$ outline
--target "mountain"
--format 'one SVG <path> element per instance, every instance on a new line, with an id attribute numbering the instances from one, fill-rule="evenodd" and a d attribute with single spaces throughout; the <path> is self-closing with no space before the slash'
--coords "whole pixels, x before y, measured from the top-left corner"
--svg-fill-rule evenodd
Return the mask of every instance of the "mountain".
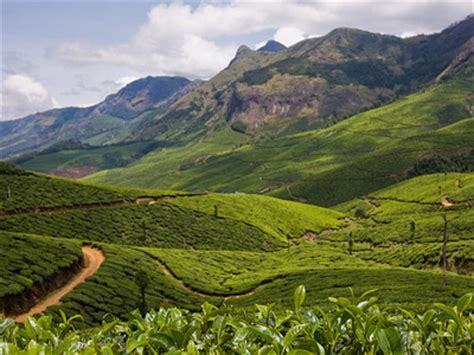
<path id="1" fill-rule="evenodd" d="M 169 105 L 185 93 L 196 84 L 185 78 L 179 77 L 147 77 L 130 83 L 116 93 L 109 96 L 99 104 L 87 108 L 72 107 L 57 109 L 31 115 L 21 119 L 10 121 L 0 122 L 0 158 L 5 158 L 19 152 L 46 147 L 56 142 L 66 140 L 87 140 L 128 125 L 131 120 L 141 114 L 156 107 Z"/>
<path id="2" fill-rule="evenodd" d="M 307 39 L 277 53 L 254 51 L 244 46 L 240 48 L 228 67 L 200 87 L 179 99 L 168 111 L 161 113 L 132 135 L 137 139 L 161 139 L 185 142 L 197 137 L 201 139 L 210 131 L 228 127 L 252 137 L 281 135 L 316 128 L 326 127 L 365 110 L 380 106 L 419 89 L 432 82 L 468 48 L 474 29 L 474 17 L 469 18 L 437 34 L 404 39 L 393 36 L 377 34 L 354 29 L 342 28 L 334 30 L 322 37 Z"/>
<path id="3" fill-rule="evenodd" d="M 87 117 L 110 117 L 122 123 L 91 135 L 89 129 L 14 159 L 21 167 L 0 160 L 0 315 L 23 322 L 29 314 L 43 312 L 50 318 L 30 319 L 18 327 L 8 319 L 2 323 L 10 348 L 77 348 L 78 334 L 87 340 L 92 353 L 103 345 L 104 352 L 197 352 L 215 345 L 216 352 L 254 352 L 264 348 L 275 353 L 348 353 L 361 352 L 408 353 L 418 347 L 440 353 L 449 348 L 454 354 L 469 348 L 469 309 L 474 287 L 474 114 L 474 70 L 472 17 L 436 34 L 403 39 L 342 27 L 322 37 L 306 40 L 280 52 L 256 51 L 242 45 L 228 67 L 206 82 L 185 82 L 167 91 L 154 87 L 152 78 L 144 78 L 91 108 L 69 112 L 72 118 L 43 131 L 53 135 L 88 125 Z M 64 338 L 37 337 L 52 328 L 60 320 L 74 331 Z M 24 168 L 77 177 L 90 174 L 77 181 L 30 171 Z M 415 323 L 410 310 L 426 310 L 427 304 L 435 304 Z M 423 325 L 427 319 L 436 325 L 427 331 Z M 396 317 L 399 327 L 388 326 Z M 25 130 L 29 140 L 36 132 Z"/>
<path id="4" fill-rule="evenodd" d="M 132 119 L 126 119 L 121 111 L 120 125 L 106 128 L 102 133 L 78 139 L 96 147 L 86 150 L 71 149 L 18 162 L 27 168 L 70 176 L 81 176 L 99 170 L 131 165 L 122 170 L 100 173 L 90 178 L 96 181 L 143 187 L 147 184 L 185 189 L 211 188 L 220 191 L 242 191 L 272 193 L 289 198 L 297 198 L 327 205 L 336 203 L 374 188 L 380 188 L 393 181 L 382 177 L 378 185 L 362 183 L 346 195 L 328 197 L 332 189 L 307 189 L 309 182 L 296 183 L 301 179 L 314 178 L 314 172 L 305 167 L 276 164 L 280 170 L 274 174 L 261 159 L 272 147 L 260 147 L 278 143 L 278 156 L 295 140 L 291 134 L 305 131 L 319 141 L 320 130 L 341 134 L 340 146 L 351 146 L 350 137 L 340 129 L 346 126 L 349 117 L 371 117 L 370 113 L 357 115 L 362 112 L 387 107 L 404 107 L 405 96 L 420 90 L 418 97 L 425 97 L 423 90 L 433 93 L 433 101 L 420 100 L 434 106 L 432 110 L 422 109 L 415 98 L 410 108 L 411 119 L 414 123 L 427 111 L 434 123 L 446 125 L 471 116 L 469 93 L 472 84 L 459 76 L 460 71 L 470 76 L 474 23 L 474 17 L 469 17 L 437 34 L 423 35 L 405 39 L 348 28 L 335 29 L 323 37 L 307 39 L 281 52 L 254 51 L 242 45 L 228 66 L 207 82 L 186 84 L 184 91 L 165 104 L 145 111 Z M 375 150 L 389 149 L 381 145 L 389 143 L 376 137 L 359 143 Z M 387 109 L 389 113 L 375 116 L 388 122 L 382 129 L 390 130 L 398 111 Z M 422 157 L 411 157 L 401 169 L 411 169 Z M 450 94 L 443 102 L 444 87 L 460 93 L 461 100 Z M 115 117 L 101 116 L 100 123 L 105 124 L 108 119 L 119 120 Z M 361 150 L 356 147 L 346 155 L 352 157 Z M 70 174 L 68 169 L 77 168 L 85 173 Z M 315 160 L 309 166 L 329 166 Z M 405 175 L 401 171 L 391 173 L 400 178 Z M 301 140 L 302 145 L 314 146 L 312 142 Z M 21 140 L 19 136 L 11 136 L 17 145 Z M 240 157 L 251 151 L 252 159 Z M 370 127 L 375 122 L 362 120 Z M 393 102 L 401 106 L 385 106 Z M 303 159 L 296 155 L 293 160 Z M 309 154 L 304 148 L 302 154 Z M 415 129 L 416 134 L 424 133 Z"/>
<path id="5" fill-rule="evenodd" d="M 107 96 L 105 100 L 97 105 L 94 109 L 93 114 L 100 115 L 108 115 L 124 119 L 130 119 L 137 116 L 138 114 L 155 106 L 158 104 L 162 104 L 168 100 L 172 100 L 182 95 L 183 91 L 190 83 L 188 79 L 181 77 L 154 77 L 148 76 L 148 77 L 136 80 L 130 83 L 116 93 L 111 95 Z"/>
<path id="6" fill-rule="evenodd" d="M 269 40 L 265 45 L 258 49 L 258 51 L 263 52 L 279 52 L 283 50 L 287 49 L 287 47 L 281 43 L 277 41 L 273 40 Z"/>

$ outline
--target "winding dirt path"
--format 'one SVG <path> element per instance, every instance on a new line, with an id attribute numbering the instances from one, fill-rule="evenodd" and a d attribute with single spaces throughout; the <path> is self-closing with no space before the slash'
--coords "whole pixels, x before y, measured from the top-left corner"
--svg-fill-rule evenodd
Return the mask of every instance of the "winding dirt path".
<path id="1" fill-rule="evenodd" d="M 15 321 L 20 322 L 24 322 L 28 317 L 39 313 L 43 313 L 48 307 L 59 304 L 62 297 L 73 290 L 77 286 L 98 271 L 98 270 L 105 259 L 105 257 L 100 250 L 85 246 L 81 248 L 86 262 L 86 267 L 83 269 L 65 285 L 42 300 L 35 306 L 28 311 L 28 312 L 15 317 Z"/>

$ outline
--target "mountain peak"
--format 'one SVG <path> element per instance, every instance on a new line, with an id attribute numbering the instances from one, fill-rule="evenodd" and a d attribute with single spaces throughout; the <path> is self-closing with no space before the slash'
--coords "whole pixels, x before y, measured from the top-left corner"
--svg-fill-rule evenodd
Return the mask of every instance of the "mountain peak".
<path id="1" fill-rule="evenodd" d="M 265 45 L 258 49 L 258 51 L 263 52 L 278 52 L 287 49 L 287 47 L 281 43 L 277 41 L 273 40 L 269 40 Z"/>
<path id="2" fill-rule="evenodd" d="M 246 55 L 252 52 L 252 51 L 249 47 L 245 45 L 241 45 L 238 49 L 236 53 L 235 59 Z"/>

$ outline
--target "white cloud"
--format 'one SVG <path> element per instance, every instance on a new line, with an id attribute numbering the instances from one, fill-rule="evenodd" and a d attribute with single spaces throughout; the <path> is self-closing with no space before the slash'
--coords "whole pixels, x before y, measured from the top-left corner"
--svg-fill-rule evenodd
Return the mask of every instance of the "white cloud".
<path id="1" fill-rule="evenodd" d="M 274 36 L 274 40 L 275 40 L 282 43 L 288 47 L 300 41 L 305 39 L 307 37 L 303 31 L 297 28 L 293 27 L 282 27 L 277 30 Z"/>
<path id="2" fill-rule="evenodd" d="M 405 31 L 407 32 L 402 32 L 400 36 L 400 37 L 405 38 L 407 38 L 412 37 L 418 34 L 417 32 L 413 31 Z"/>
<path id="3" fill-rule="evenodd" d="M 2 100 L 0 104 L 2 113 L 0 119 L 0 120 L 4 120 L 20 118 L 32 113 L 47 110 L 58 106 L 58 103 L 50 95 L 43 85 L 39 82 L 23 74 L 15 74 L 13 75 L 8 75 L 3 81 L 1 96 Z"/>
<path id="4" fill-rule="evenodd" d="M 258 42 L 254 45 L 254 49 L 257 50 L 261 48 L 266 45 L 267 41 L 260 41 L 262 42 Z"/>
<path id="5" fill-rule="evenodd" d="M 411 1 L 384 2 L 366 1 L 301 2 L 288 1 L 274 2 L 251 2 L 238 0 L 228 3 L 204 2 L 194 7 L 183 3 L 160 4 L 153 7 L 149 12 L 147 22 L 142 25 L 128 41 L 118 45 L 101 48 L 92 48 L 83 43 L 69 42 L 60 44 L 48 51 L 54 56 L 74 65 L 89 65 L 108 64 L 125 66 L 141 74 L 168 75 L 182 75 L 190 77 L 208 78 L 226 66 L 234 55 L 236 50 L 241 43 L 234 43 L 233 37 L 251 34 L 266 30 L 275 30 L 275 39 L 289 46 L 306 37 L 311 33 L 326 33 L 336 27 L 356 27 L 371 31 L 395 34 L 429 33 L 445 27 L 450 23 L 466 16 L 466 3 L 461 2 Z"/>
<path id="6" fill-rule="evenodd" d="M 124 76 L 126 77 L 122 77 L 115 80 L 112 82 L 118 87 L 116 88 L 121 88 L 134 81 L 140 78 L 136 77 L 137 76 Z"/>

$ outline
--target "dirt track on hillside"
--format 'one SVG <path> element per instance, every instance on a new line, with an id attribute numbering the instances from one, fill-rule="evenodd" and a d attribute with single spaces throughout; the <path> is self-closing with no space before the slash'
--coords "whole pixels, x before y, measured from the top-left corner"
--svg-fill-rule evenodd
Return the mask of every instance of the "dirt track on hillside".
<path id="1" fill-rule="evenodd" d="M 23 322 L 30 316 L 44 312 L 48 307 L 59 304 L 62 297 L 73 290 L 77 286 L 98 271 L 98 270 L 105 259 L 105 257 L 100 250 L 85 246 L 81 248 L 86 262 L 86 267 L 81 270 L 79 274 L 72 279 L 65 285 L 42 300 L 35 306 L 25 313 L 15 317 L 15 321 L 19 322 Z"/>

